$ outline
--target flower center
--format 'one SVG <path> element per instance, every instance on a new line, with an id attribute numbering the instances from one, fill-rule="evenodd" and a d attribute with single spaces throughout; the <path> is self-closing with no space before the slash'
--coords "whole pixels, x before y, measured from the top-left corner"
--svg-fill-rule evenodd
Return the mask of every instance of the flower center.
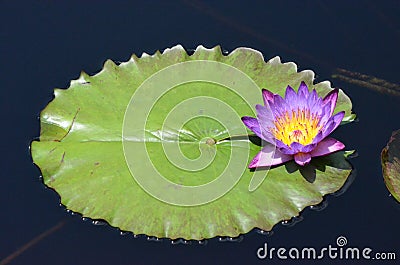
<path id="1" fill-rule="evenodd" d="M 272 133 L 274 134 L 275 138 L 279 140 L 285 144 L 289 146 L 292 142 L 297 142 L 303 145 L 306 145 L 311 143 L 322 127 L 318 125 L 320 120 L 319 116 L 313 113 L 311 113 L 309 109 L 296 109 L 298 110 L 287 111 L 281 116 L 276 118 L 275 123 L 274 121 L 275 128 L 272 129 Z"/>

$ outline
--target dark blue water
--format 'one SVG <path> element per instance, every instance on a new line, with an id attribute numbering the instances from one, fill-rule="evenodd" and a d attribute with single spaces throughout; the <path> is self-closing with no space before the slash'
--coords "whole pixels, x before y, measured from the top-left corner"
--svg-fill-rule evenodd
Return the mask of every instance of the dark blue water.
<path id="1" fill-rule="evenodd" d="M 291 1 L 280 3 L 222 1 L 218 3 L 190 1 L 158 1 L 98 3 L 80 1 L 58 4 L 43 0 L 27 3 L 0 2 L 0 52 L 1 124 L 0 247 L 0 260 L 4 258 L 44 231 L 62 221 L 67 222 L 63 227 L 30 248 L 13 260 L 10 264 L 199 264 L 203 263 L 218 264 L 226 263 L 241 264 L 271 263 L 271 260 L 257 260 L 256 250 L 266 242 L 273 247 L 312 246 L 317 248 L 333 244 L 339 235 L 344 235 L 351 246 L 370 247 L 376 251 L 397 251 L 397 264 L 400 258 L 399 239 L 400 206 L 388 194 L 381 175 L 380 152 L 394 130 L 400 128 L 400 97 L 391 96 L 331 78 L 335 68 L 339 67 L 379 77 L 395 83 L 399 83 L 400 7 L 399 1 Z M 266 236 L 253 232 L 243 236 L 239 242 L 220 242 L 216 239 L 200 245 L 171 244 L 167 241 L 147 241 L 145 237 L 121 236 L 117 230 L 105 225 L 94 225 L 68 213 L 59 206 L 59 199 L 56 193 L 45 188 L 39 177 L 40 171 L 32 164 L 28 148 L 30 141 L 39 135 L 38 114 L 52 98 L 52 92 L 54 87 L 67 88 L 70 80 L 77 78 L 81 70 L 94 74 L 100 70 L 104 61 L 109 58 L 115 61 L 127 61 L 132 53 L 152 52 L 179 44 L 189 49 L 202 45 L 209 47 L 220 45 L 228 51 L 240 46 L 251 47 L 261 51 L 267 59 L 278 54 L 285 61 L 295 61 L 301 69 L 312 69 L 318 74 L 318 81 L 330 79 L 336 87 L 342 88 L 352 99 L 359 122 L 340 127 L 334 136 L 343 140 L 349 149 L 357 149 L 359 157 L 351 160 L 358 173 L 352 184 L 344 194 L 338 197 L 328 196 L 328 206 L 322 211 L 305 210 L 301 217 L 302 221 L 293 226 L 277 225 L 272 235 Z M 324 260 L 321 264 L 352 264 L 352 261 Z M 310 261 L 299 261 L 306 265 Z M 274 264 L 281 263 L 275 259 Z"/>

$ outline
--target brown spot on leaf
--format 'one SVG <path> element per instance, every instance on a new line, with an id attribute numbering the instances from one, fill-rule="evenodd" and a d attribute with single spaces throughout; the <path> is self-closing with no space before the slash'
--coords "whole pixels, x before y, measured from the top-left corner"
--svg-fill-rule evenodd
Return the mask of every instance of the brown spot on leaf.
<path id="1" fill-rule="evenodd" d="M 63 163 L 64 161 L 65 156 L 66 152 L 64 151 L 60 162 Z"/>
<path id="2" fill-rule="evenodd" d="M 50 154 L 58 147 L 55 147 L 49 151 L 49 155 Z"/>

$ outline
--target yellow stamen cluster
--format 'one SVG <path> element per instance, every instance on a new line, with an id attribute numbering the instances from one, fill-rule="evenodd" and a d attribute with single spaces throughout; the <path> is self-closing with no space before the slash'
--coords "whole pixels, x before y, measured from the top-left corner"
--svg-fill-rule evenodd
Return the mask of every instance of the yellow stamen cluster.
<path id="1" fill-rule="evenodd" d="M 298 109 L 296 110 L 292 110 L 291 113 L 287 111 L 281 116 L 276 118 L 274 123 L 275 127 L 272 131 L 276 139 L 277 139 L 289 146 L 292 142 L 297 142 L 303 145 L 306 145 L 311 143 L 322 127 L 318 125 L 320 117 L 313 113 L 310 113 L 310 109 Z"/>

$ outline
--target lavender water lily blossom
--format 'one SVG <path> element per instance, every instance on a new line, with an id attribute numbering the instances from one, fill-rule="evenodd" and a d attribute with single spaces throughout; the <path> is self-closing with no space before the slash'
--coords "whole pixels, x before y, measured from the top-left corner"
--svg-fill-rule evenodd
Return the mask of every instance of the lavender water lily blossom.
<path id="1" fill-rule="evenodd" d="M 257 114 L 257 118 L 250 117 L 246 116 L 242 118 L 243 123 L 259 137 L 267 143 L 251 162 L 249 168 L 277 165 L 285 162 L 294 159 L 297 164 L 303 166 L 309 163 L 312 157 L 324 156 L 344 148 L 344 144 L 339 141 L 328 136 L 336 129 L 341 122 L 345 113 L 342 111 L 332 116 L 335 108 L 338 96 L 338 89 L 333 90 L 323 98 L 319 97 L 315 89 L 309 92 L 307 85 L 301 81 L 297 94 L 291 86 L 287 87 L 284 98 L 265 89 L 262 91 L 264 102 L 264 106 L 260 105 L 256 106 Z"/>

